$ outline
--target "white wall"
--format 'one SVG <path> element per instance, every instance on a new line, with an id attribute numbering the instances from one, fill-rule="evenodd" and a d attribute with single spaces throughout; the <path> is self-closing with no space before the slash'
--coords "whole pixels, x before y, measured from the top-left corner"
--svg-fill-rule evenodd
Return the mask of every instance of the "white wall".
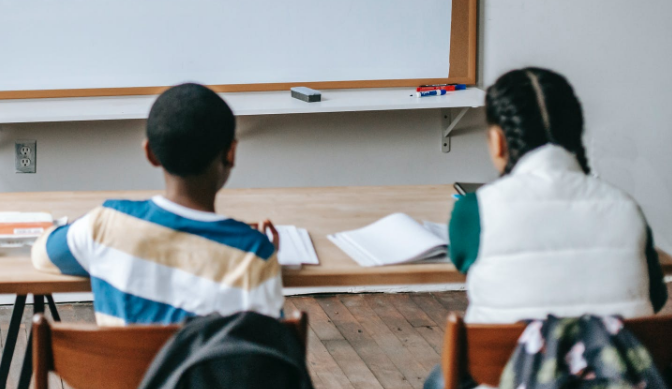
<path id="1" fill-rule="evenodd" d="M 238 121 L 238 137 L 240 141 L 237 165 L 227 187 L 277 187 L 451 183 L 457 180 L 487 180 L 495 177 L 487 156 L 482 127 L 482 111 L 474 110 L 463 119 L 453 138 L 451 153 L 443 154 L 440 149 L 440 112 L 436 110 L 416 111 L 372 112 L 241 117 Z M 120 121 L 0 125 L 0 191 L 101 190 L 128 189 L 162 189 L 162 176 L 146 162 L 140 148 L 144 133 L 144 120 Z M 37 174 L 14 174 L 14 140 L 23 139 L 37 139 Z"/>
<path id="2" fill-rule="evenodd" d="M 483 0 L 483 82 L 489 86 L 502 73 L 513 68 L 531 65 L 547 67 L 563 73 L 573 84 L 583 104 L 586 118 L 588 152 L 592 166 L 604 179 L 629 192 L 638 200 L 654 230 L 657 244 L 669 251 L 672 247 L 672 153 L 669 149 L 672 143 L 672 26 L 669 21 L 672 10 L 672 0 L 649 0 L 640 2 L 627 0 Z"/>

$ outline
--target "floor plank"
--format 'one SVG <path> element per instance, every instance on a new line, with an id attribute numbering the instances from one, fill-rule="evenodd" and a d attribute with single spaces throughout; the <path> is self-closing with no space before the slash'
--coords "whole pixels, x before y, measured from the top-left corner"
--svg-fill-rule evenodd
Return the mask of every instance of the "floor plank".
<path id="1" fill-rule="evenodd" d="M 317 302 L 315 298 L 311 297 L 296 297 L 288 299 L 288 300 L 292 301 L 296 308 L 308 313 L 310 326 L 321 341 L 322 340 L 342 340 L 344 339 L 342 335 Z"/>
<path id="2" fill-rule="evenodd" d="M 425 369 L 421 364 L 417 363 L 409 351 L 389 329 L 370 307 L 366 303 L 360 295 L 341 295 L 340 300 L 358 322 L 365 330 L 376 342 L 394 364 L 399 371 L 413 388 L 422 388 L 425 377 L 429 374 L 429 370 Z"/>
<path id="3" fill-rule="evenodd" d="M 313 328 L 315 326 L 319 328 L 334 332 L 337 336 L 331 334 L 328 338 L 339 338 L 343 340 L 342 336 L 331 322 L 318 304 L 311 298 L 309 299 L 287 299 L 285 305 L 286 311 L 295 311 L 299 310 L 296 303 L 303 308 L 302 310 L 311 312 L 315 317 L 309 316 L 309 321 L 307 359 L 307 364 L 313 380 L 313 384 L 316 389 L 354 389 L 351 383 L 326 349 L 320 338 L 316 334 Z M 329 321 L 329 326 L 321 326 L 325 321 Z M 309 304 L 302 304 L 305 300 L 309 300 Z"/>
<path id="4" fill-rule="evenodd" d="M 457 311 L 462 312 L 466 311 L 467 304 L 467 300 L 465 297 L 465 292 L 454 292 L 432 293 L 432 294 L 447 310 L 452 311 Z"/>
<path id="5" fill-rule="evenodd" d="M 413 388 L 399 371 L 388 356 L 362 327 L 337 297 L 328 297 L 316 299 L 324 311 L 335 324 L 338 329 L 370 370 L 375 376 L 382 387 L 386 389 L 408 389 Z M 346 374 L 354 384 L 352 377 L 346 371 Z"/>
<path id="6" fill-rule="evenodd" d="M 416 327 L 416 331 L 426 340 L 439 355 L 441 354 L 443 347 L 444 330 L 449 312 L 432 294 L 426 293 L 421 294 L 410 294 L 410 298 L 415 304 L 419 308 L 437 325 L 434 326 Z"/>
<path id="7" fill-rule="evenodd" d="M 14 356 L 11 363 L 10 368 L 10 373 L 8 378 L 7 387 L 9 389 L 15 389 L 18 383 L 25 353 L 27 346 L 27 342 L 26 329 L 25 325 L 21 324 L 17 337 L 17 341 L 14 352 Z M 8 322 L 6 327 L 3 328 L 8 328 Z"/>
<path id="8" fill-rule="evenodd" d="M 7 335 L 12 312 L 12 306 L 4 306 L 0 308 L 0 332 L 2 347 L 0 347 L 4 350 Z M 21 355 L 21 346 L 24 351 L 25 349 L 25 334 L 24 337 L 24 344 L 19 346 L 17 338 L 17 344 L 14 351 L 15 355 L 10 366 L 10 371 L 6 388 L 9 389 L 15 388 L 18 379 L 17 366 L 19 370 L 21 366 L 16 364 L 17 356 Z"/>
<path id="9" fill-rule="evenodd" d="M 434 366 L 440 362 L 440 356 L 414 328 L 394 307 L 386 295 L 382 294 L 363 295 L 366 302 L 388 327 L 410 351 L 414 358 L 426 369 L 431 370 Z"/>
<path id="10" fill-rule="evenodd" d="M 308 334 L 308 355 L 307 360 L 309 365 L 311 365 L 314 372 L 320 379 L 320 383 L 314 382 L 316 389 L 354 389 L 353 385 L 313 330 L 309 327 Z"/>
<path id="11" fill-rule="evenodd" d="M 402 294 L 390 294 L 388 298 L 394 306 L 413 327 L 429 327 L 438 325 L 427 314 L 413 302 L 409 294 L 406 293 Z"/>
<path id="12" fill-rule="evenodd" d="M 431 318 L 441 330 L 442 332 L 447 322 L 447 318 L 450 312 L 450 311 L 443 306 L 431 293 L 424 293 L 422 294 L 415 294 L 411 295 L 411 300 Z"/>
<path id="13" fill-rule="evenodd" d="M 415 328 L 416 330 L 434 350 L 438 355 L 441 355 L 443 347 L 444 336 L 444 332 L 437 327 L 419 327 Z"/>
<path id="14" fill-rule="evenodd" d="M 75 320 L 76 322 L 95 323 L 95 317 L 94 312 L 91 305 L 87 304 L 76 304 L 72 307 L 74 308 Z"/>
<path id="15" fill-rule="evenodd" d="M 331 340 L 323 342 L 328 351 L 352 384 L 355 389 L 383 389 L 383 387 L 366 365 L 347 340 Z"/>
<path id="16" fill-rule="evenodd" d="M 76 318 L 74 305 L 70 304 L 59 304 L 57 307 L 58 312 L 62 322 L 76 322 L 77 320 Z"/>

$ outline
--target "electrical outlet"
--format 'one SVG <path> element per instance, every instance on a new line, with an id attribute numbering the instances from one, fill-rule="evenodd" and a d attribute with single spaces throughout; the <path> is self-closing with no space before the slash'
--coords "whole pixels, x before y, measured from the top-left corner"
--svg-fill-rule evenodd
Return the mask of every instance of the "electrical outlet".
<path id="1" fill-rule="evenodd" d="M 15 143 L 15 173 L 36 173 L 36 140 L 17 140 Z"/>

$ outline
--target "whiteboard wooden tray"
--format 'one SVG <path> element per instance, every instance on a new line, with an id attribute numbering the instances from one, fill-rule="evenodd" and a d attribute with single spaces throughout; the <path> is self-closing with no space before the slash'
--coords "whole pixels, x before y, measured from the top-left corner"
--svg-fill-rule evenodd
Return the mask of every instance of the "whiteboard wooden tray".
<path id="1" fill-rule="evenodd" d="M 476 107 L 483 107 L 485 94 L 482 90 L 475 88 L 450 93 L 444 96 L 436 96 L 419 98 L 415 97 L 415 90 L 411 88 L 382 88 L 371 89 L 324 90 L 322 94 L 323 101 L 315 103 L 308 103 L 292 98 L 289 91 L 252 92 L 224 93 L 220 95 L 229 103 L 236 116 L 338 112 L 401 110 Z M 158 96 L 129 96 L 73 98 L 0 100 L 0 123 L 22 123 L 146 119 L 153 103 Z"/>

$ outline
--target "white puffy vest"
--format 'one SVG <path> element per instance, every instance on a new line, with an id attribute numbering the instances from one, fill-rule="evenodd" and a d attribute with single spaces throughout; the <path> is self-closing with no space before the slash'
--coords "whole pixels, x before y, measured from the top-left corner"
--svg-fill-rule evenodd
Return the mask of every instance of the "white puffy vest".
<path id="1" fill-rule="evenodd" d="M 525 319 L 543 319 L 549 314 L 567 317 L 585 314 L 606 315 L 618 314 L 628 318 L 654 314 L 649 295 L 649 280 L 645 253 L 646 237 L 646 223 L 637 204 L 626 194 L 596 178 L 584 174 L 573 154 L 558 146 L 546 145 L 527 154 L 518 162 L 510 175 L 480 189 L 477 193 L 481 224 L 480 245 L 477 259 L 468 271 L 467 288 L 470 302 L 465 319 L 469 322 L 484 323 L 510 323 Z"/>

